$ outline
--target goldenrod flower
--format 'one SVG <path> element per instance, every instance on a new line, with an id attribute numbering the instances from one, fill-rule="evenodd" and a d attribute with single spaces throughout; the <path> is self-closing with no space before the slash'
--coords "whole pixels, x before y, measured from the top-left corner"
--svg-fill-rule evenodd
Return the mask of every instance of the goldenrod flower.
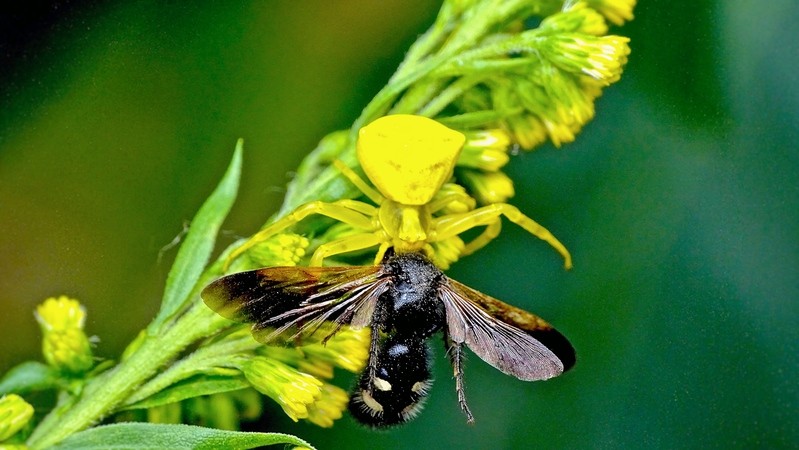
<path id="1" fill-rule="evenodd" d="M 543 43 L 541 49 L 546 58 L 563 70 L 573 73 L 581 73 L 602 81 L 607 85 L 619 79 L 624 65 L 630 52 L 628 44 L 629 38 L 618 36 L 603 36 L 599 37 L 578 33 L 565 33 L 552 36 Z"/>
<path id="2" fill-rule="evenodd" d="M 85 322 L 85 308 L 78 301 L 65 296 L 47 298 L 42 304 L 38 306 L 35 315 L 44 332 L 55 330 L 60 330 L 72 328 L 83 329 Z"/>
<path id="3" fill-rule="evenodd" d="M 608 20 L 617 25 L 622 25 L 625 21 L 629 21 L 633 19 L 633 10 L 637 0 L 587 0 L 588 4 L 607 18 Z"/>
<path id="4" fill-rule="evenodd" d="M 508 151 L 511 144 L 510 139 L 507 133 L 500 129 L 492 129 L 480 131 L 471 131 L 465 132 L 467 139 L 460 156 L 457 164 L 461 166 L 490 171 L 496 171 L 503 167 L 509 160 Z"/>
<path id="5" fill-rule="evenodd" d="M 254 356 L 240 359 L 238 364 L 247 379 L 255 389 L 276 401 L 290 418 L 295 421 L 301 419 L 308 418 L 308 408 L 322 396 L 322 387 L 324 383 L 314 376 L 304 373 L 283 363 L 267 357 Z"/>
<path id="6" fill-rule="evenodd" d="M 588 7 L 587 3 L 579 2 L 575 2 L 567 9 L 559 13 L 551 15 L 543 20 L 539 28 L 541 30 L 560 33 L 567 32 L 576 32 L 594 35 L 605 35 L 608 31 L 608 27 L 604 18 L 601 13 L 594 9 Z"/>
<path id="7" fill-rule="evenodd" d="M 431 244 L 432 250 L 432 261 L 435 265 L 443 270 L 447 270 L 451 265 L 459 259 L 465 247 L 465 244 L 461 238 L 457 236 L 454 236 L 450 238 L 434 242 Z"/>
<path id="8" fill-rule="evenodd" d="M 33 415 L 35 409 L 21 397 L 15 394 L 8 394 L 0 398 L 0 441 L 10 438 L 26 425 Z"/>
<path id="9" fill-rule="evenodd" d="M 455 183 L 445 183 L 434 196 L 432 204 L 445 198 L 449 198 L 453 199 L 442 209 L 437 212 L 438 215 L 442 215 L 462 213 L 470 211 L 474 209 L 476 205 L 475 200 L 468 195 L 464 187 Z"/>
<path id="10" fill-rule="evenodd" d="M 308 407 L 308 416 L 306 420 L 319 426 L 328 428 L 332 426 L 334 421 L 341 418 L 348 402 L 348 395 L 346 391 L 336 386 L 327 383 L 322 386 L 320 398 Z"/>
<path id="11" fill-rule="evenodd" d="M 67 373 L 76 374 L 83 374 L 93 366 L 93 360 L 90 343 L 83 330 L 85 319 L 85 309 L 78 301 L 64 296 L 56 298 L 48 298 L 45 302 L 38 306 L 34 314 L 43 332 L 43 342 L 42 347 L 45 360 L 52 366 Z"/>
<path id="12" fill-rule="evenodd" d="M 370 333 L 368 328 L 355 329 L 348 327 L 344 327 L 324 344 L 318 343 L 298 348 L 306 355 L 306 360 L 313 361 L 320 361 L 328 363 L 354 373 L 360 371 L 365 366 L 368 355 L 368 351 L 370 340 Z"/>
<path id="13" fill-rule="evenodd" d="M 509 117 L 503 122 L 507 128 L 509 133 L 522 149 L 527 150 L 531 150 L 544 142 L 547 137 L 547 129 L 542 122 L 536 116 L 529 114 L 522 114 Z"/>
<path id="14" fill-rule="evenodd" d="M 515 194 L 512 181 L 507 175 L 502 172 L 480 172 L 472 170 L 464 169 L 459 171 L 459 177 L 469 189 L 478 201 L 482 204 L 503 203 Z"/>
<path id="15" fill-rule="evenodd" d="M 284 233 L 277 235 L 257 244 L 247 251 L 247 255 L 249 259 L 254 265 L 263 267 L 284 266 L 296 266 L 299 261 L 305 256 L 309 241 L 306 237 L 300 235 L 289 233 Z"/>

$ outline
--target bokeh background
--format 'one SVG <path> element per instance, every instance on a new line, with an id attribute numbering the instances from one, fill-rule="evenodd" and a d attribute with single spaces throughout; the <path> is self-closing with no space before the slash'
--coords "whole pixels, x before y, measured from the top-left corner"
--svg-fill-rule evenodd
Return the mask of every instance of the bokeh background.
<path id="1" fill-rule="evenodd" d="M 615 31 L 631 37 L 633 51 L 623 79 L 599 100 L 597 117 L 572 144 L 517 156 L 509 166 L 519 194 L 511 201 L 550 228 L 574 252 L 575 269 L 567 274 L 550 248 L 510 225 L 490 247 L 458 263 L 449 274 L 466 284 L 549 318 L 579 350 L 577 368 L 563 377 L 544 383 L 524 383 L 505 376 L 473 357 L 466 364 L 467 393 L 478 424 L 468 427 L 458 408 L 447 362 L 437 348 L 436 384 L 425 412 L 416 421 L 392 432 L 372 433 L 346 417 L 330 430 L 292 422 L 271 405 L 259 428 L 297 434 L 322 448 L 455 448 L 785 448 L 799 446 L 799 105 L 799 4 L 795 1 L 640 0 L 635 21 Z M 326 132 L 347 127 L 390 75 L 406 49 L 434 18 L 439 2 L 424 0 L 352 0 L 336 2 L 222 2 L 185 5 L 181 2 L 80 1 L 35 2 L 0 8 L 0 372 L 39 355 L 40 336 L 31 310 L 47 296 L 65 294 L 79 298 L 89 308 L 88 333 L 99 336 L 96 354 L 113 359 L 154 315 L 174 249 L 160 250 L 175 238 L 222 175 L 238 137 L 246 138 L 242 191 L 219 242 L 224 245 L 253 231 L 276 209 L 293 168 Z"/>

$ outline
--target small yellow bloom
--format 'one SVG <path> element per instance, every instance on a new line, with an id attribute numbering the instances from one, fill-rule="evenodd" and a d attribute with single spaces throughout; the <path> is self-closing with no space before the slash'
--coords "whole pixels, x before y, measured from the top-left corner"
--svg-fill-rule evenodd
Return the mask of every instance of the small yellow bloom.
<path id="1" fill-rule="evenodd" d="M 551 15 L 543 20 L 539 29 L 558 33 L 571 32 L 576 32 L 594 35 L 605 35 L 608 31 L 608 27 L 604 18 L 601 13 L 594 9 L 588 7 L 587 3 L 581 2 L 575 2 L 567 9 L 559 13 Z"/>
<path id="2" fill-rule="evenodd" d="M 464 169 L 459 172 L 459 177 L 469 189 L 475 197 L 481 204 L 504 203 L 515 194 L 512 181 L 504 172 L 482 172 Z"/>
<path id="3" fill-rule="evenodd" d="M 327 383 L 321 388 L 321 397 L 308 408 L 308 417 L 305 419 L 321 427 L 329 428 L 333 425 L 334 421 L 341 418 L 348 402 L 348 395 L 346 391 L 336 386 Z"/>
<path id="4" fill-rule="evenodd" d="M 239 368 L 255 389 L 276 401 L 290 418 L 295 421 L 301 419 L 308 418 L 308 407 L 321 397 L 323 382 L 311 375 L 302 372 L 281 362 L 265 357 L 254 357 L 242 358 L 239 363 Z"/>
<path id="5" fill-rule="evenodd" d="M 433 242 L 431 245 L 433 250 L 432 255 L 432 262 L 438 267 L 443 270 L 447 270 L 451 265 L 459 259 L 465 247 L 465 244 L 461 238 L 457 236 L 452 237 L 444 240 Z"/>
<path id="6" fill-rule="evenodd" d="M 442 187 L 436 194 L 432 201 L 435 202 L 447 197 L 457 199 L 450 202 L 436 214 L 442 215 L 462 213 L 470 211 L 474 209 L 476 205 L 475 200 L 468 195 L 464 187 L 455 183 L 445 183 Z"/>
<path id="7" fill-rule="evenodd" d="M 622 25 L 625 21 L 629 21 L 633 19 L 633 10 L 636 4 L 636 0 L 587 0 L 590 6 L 598 11 L 608 19 L 608 20 L 617 25 Z"/>
<path id="8" fill-rule="evenodd" d="M 300 235 L 289 233 L 283 233 L 272 237 L 252 247 L 247 253 L 248 258 L 254 265 L 262 267 L 285 266 L 296 266 L 302 258 L 306 254 L 306 250 L 309 245 L 309 240 L 305 237 Z"/>
<path id="9" fill-rule="evenodd" d="M 0 398 L 0 441 L 6 440 L 15 434 L 29 422 L 34 412 L 34 408 L 21 397 L 15 394 L 8 394 Z"/>
<path id="10" fill-rule="evenodd" d="M 65 296 L 47 298 L 42 304 L 36 308 L 35 315 L 42 328 L 45 332 L 53 330 L 61 330 L 73 328 L 82 329 L 84 326 L 86 313 L 84 308 L 78 301 Z"/>
<path id="11" fill-rule="evenodd" d="M 624 65 L 630 52 L 628 44 L 629 38 L 615 35 L 597 37 L 579 33 L 564 33 L 552 36 L 542 44 L 542 52 L 547 59 L 562 69 L 574 73 L 581 73 L 602 81 L 607 85 L 619 80 Z"/>
<path id="12" fill-rule="evenodd" d="M 34 314 L 41 327 L 43 334 L 42 348 L 44 357 L 48 364 L 58 369 L 71 374 L 83 374 L 93 366 L 93 359 L 90 342 L 83 330 L 86 315 L 83 306 L 76 300 L 62 296 L 57 298 L 48 298 L 45 302 L 38 306 Z"/>
<path id="13" fill-rule="evenodd" d="M 511 116 L 506 119 L 505 124 L 509 132 L 522 149 L 527 150 L 532 150 L 546 140 L 547 136 L 547 130 L 539 119 L 533 115 L 529 114 L 520 114 L 522 115 Z"/>
<path id="14" fill-rule="evenodd" d="M 325 362 L 344 369 L 353 373 L 358 372 L 364 367 L 368 356 L 368 351 L 370 339 L 370 333 L 367 328 L 355 329 L 348 327 L 344 327 L 324 344 L 318 343 L 300 347 L 300 350 L 305 354 L 307 359 L 311 361 L 315 360 Z"/>
<path id="15" fill-rule="evenodd" d="M 510 138 L 504 130 L 498 129 L 490 129 L 492 130 L 474 131 L 466 132 L 467 141 L 462 151 L 457 164 L 461 166 L 474 168 L 489 171 L 496 171 L 503 167 L 509 160 L 508 151 L 511 145 Z"/>

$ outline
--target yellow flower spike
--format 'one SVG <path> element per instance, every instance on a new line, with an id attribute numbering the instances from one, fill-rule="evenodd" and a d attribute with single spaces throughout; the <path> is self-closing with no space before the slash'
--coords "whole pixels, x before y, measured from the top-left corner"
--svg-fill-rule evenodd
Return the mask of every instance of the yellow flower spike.
<path id="1" fill-rule="evenodd" d="M 21 397 L 15 394 L 8 394 L 0 398 L 0 441 L 10 438 L 26 425 L 32 417 L 35 409 Z"/>
<path id="2" fill-rule="evenodd" d="M 633 10 L 636 4 L 636 0 L 587 0 L 589 5 L 607 18 L 608 20 L 616 25 L 623 25 L 625 21 L 629 21 L 633 19 Z"/>
<path id="3" fill-rule="evenodd" d="M 296 266 L 305 254 L 306 249 L 309 245 L 309 240 L 305 237 L 300 235 L 289 233 L 283 233 L 272 237 L 252 247 L 247 254 L 251 262 L 255 265 L 261 267 L 286 266 Z"/>
<path id="4" fill-rule="evenodd" d="M 343 416 L 343 412 L 347 406 L 348 402 L 348 395 L 346 391 L 336 386 L 327 383 L 321 388 L 321 397 L 308 408 L 308 416 L 306 420 L 321 427 L 328 428 L 334 424 L 334 421 L 339 419 Z"/>
<path id="5" fill-rule="evenodd" d="M 56 298 L 49 298 L 38 306 L 34 314 L 41 327 L 43 334 L 42 349 L 44 357 L 48 364 L 64 372 L 76 375 L 84 373 L 93 367 L 93 357 L 89 340 L 83 330 L 86 315 L 83 307 L 78 301 L 64 296 Z"/>
<path id="6" fill-rule="evenodd" d="M 465 169 L 459 172 L 459 177 L 468 187 L 477 200 L 482 204 L 503 203 L 515 194 L 512 181 L 507 175 L 502 172 L 481 172 Z"/>
<path id="7" fill-rule="evenodd" d="M 295 421 L 308 417 L 308 407 L 322 396 L 321 389 L 324 383 L 315 377 L 301 372 L 281 362 L 268 358 L 256 356 L 244 359 L 239 364 L 240 369 L 253 387 L 260 392 L 276 401 L 290 418 Z"/>
<path id="8" fill-rule="evenodd" d="M 461 166 L 474 168 L 489 171 L 496 171 L 503 167 L 509 160 L 508 151 L 511 145 L 510 138 L 504 130 L 498 129 L 493 129 L 489 130 L 466 132 L 467 139 L 457 164 Z"/>

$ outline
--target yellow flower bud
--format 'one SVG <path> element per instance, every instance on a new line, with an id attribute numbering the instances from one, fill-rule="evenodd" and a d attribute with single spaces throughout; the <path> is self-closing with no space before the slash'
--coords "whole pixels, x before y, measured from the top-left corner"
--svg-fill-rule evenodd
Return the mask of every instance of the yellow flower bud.
<path id="1" fill-rule="evenodd" d="M 465 247 L 465 244 L 461 238 L 457 236 L 452 237 L 441 241 L 432 242 L 431 246 L 433 251 L 432 256 L 432 260 L 435 265 L 443 270 L 447 270 L 451 265 L 459 259 Z"/>
<path id="2" fill-rule="evenodd" d="M 252 264 L 262 267 L 285 266 L 296 266 L 299 261 L 305 256 L 306 250 L 309 245 L 309 240 L 303 236 L 289 233 L 281 233 L 257 244 L 247 251 L 247 255 Z"/>
<path id="3" fill-rule="evenodd" d="M 48 364 L 64 372 L 77 375 L 84 373 L 93 367 L 93 359 L 90 342 L 83 330 L 85 319 L 85 309 L 78 301 L 64 296 L 56 298 L 49 298 L 36 309 L 35 316 L 41 327 L 43 334 L 42 348 L 44 357 Z"/>
<path id="4" fill-rule="evenodd" d="M 504 130 L 498 129 L 466 132 L 467 141 L 463 148 L 457 164 L 461 166 L 469 167 L 489 171 L 497 171 L 509 161 L 508 151 L 511 143 L 510 138 Z"/>
<path id="5" fill-rule="evenodd" d="M 539 28 L 547 31 L 560 33 L 569 32 L 576 32 L 594 35 L 603 35 L 608 32 L 608 28 L 604 18 L 597 10 L 589 8 L 584 2 L 575 2 L 567 9 L 559 13 L 551 15 L 543 20 Z"/>
<path id="6" fill-rule="evenodd" d="M 633 10 L 637 0 L 587 0 L 589 5 L 605 16 L 608 20 L 616 25 L 622 25 L 625 21 L 629 21 L 633 19 Z"/>
<path id="7" fill-rule="evenodd" d="M 565 33 L 552 36 L 543 43 L 541 49 L 546 58 L 563 70 L 574 73 L 581 73 L 602 81 L 607 85 L 619 79 L 624 65 L 630 52 L 628 44 L 629 38 L 618 36 L 605 36 L 599 37 L 578 33 Z"/>
<path id="8" fill-rule="evenodd" d="M 445 183 L 433 198 L 433 202 L 449 197 L 454 199 L 445 206 L 445 207 L 437 212 L 437 214 L 442 215 L 462 213 L 470 211 L 474 209 L 476 205 L 475 200 L 468 195 L 464 187 L 455 183 Z"/>
<path id="9" fill-rule="evenodd" d="M 85 321 L 85 309 L 78 301 L 64 296 L 47 298 L 42 304 L 36 308 L 35 315 L 43 330 L 43 331 L 58 330 L 73 328 L 83 329 Z"/>
<path id="10" fill-rule="evenodd" d="M 239 366 L 247 379 L 255 389 L 276 401 L 290 418 L 295 421 L 308 417 L 308 407 L 322 396 L 321 389 L 324 383 L 315 377 L 301 372 L 281 362 L 269 358 L 256 356 L 246 358 L 240 361 Z"/>
<path id="11" fill-rule="evenodd" d="M 34 408 L 21 397 L 15 394 L 8 394 L 0 398 L 0 441 L 10 438 L 29 422 L 34 412 Z"/>
<path id="12" fill-rule="evenodd" d="M 502 172 L 481 172 L 465 169 L 459 172 L 459 177 L 469 189 L 477 200 L 482 204 L 501 203 L 505 202 L 515 194 L 512 181 L 507 175 Z"/>
<path id="13" fill-rule="evenodd" d="M 317 343 L 301 347 L 299 348 L 305 355 L 307 360 L 311 361 L 316 360 L 321 361 L 354 373 L 360 371 L 365 366 L 368 355 L 368 351 L 370 339 L 370 333 L 367 328 L 355 329 L 348 327 L 344 327 L 331 338 L 325 344 Z"/>
<path id="14" fill-rule="evenodd" d="M 334 421 L 341 418 L 348 402 L 348 395 L 346 391 L 336 386 L 327 383 L 321 388 L 321 397 L 308 408 L 308 416 L 306 420 L 321 427 L 329 428 L 333 425 Z"/>

